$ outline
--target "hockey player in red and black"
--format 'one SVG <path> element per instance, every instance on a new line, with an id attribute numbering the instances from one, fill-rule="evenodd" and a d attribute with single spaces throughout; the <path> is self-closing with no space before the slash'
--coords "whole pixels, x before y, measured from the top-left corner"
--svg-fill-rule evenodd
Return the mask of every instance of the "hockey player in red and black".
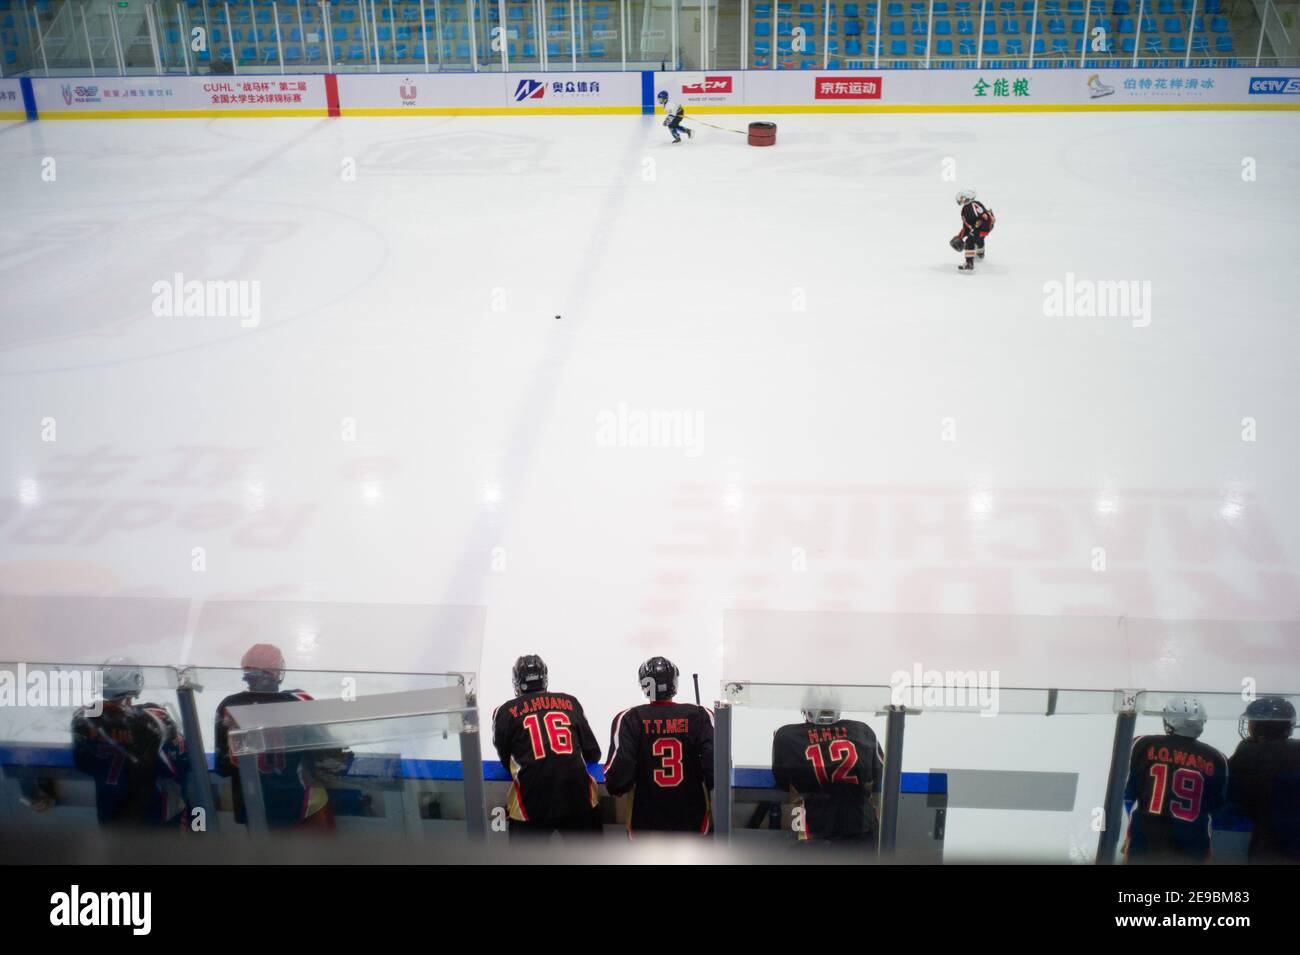
<path id="1" fill-rule="evenodd" d="M 328 794 L 321 781 L 322 774 L 344 772 L 353 757 L 346 749 L 321 752 L 267 752 L 258 756 L 257 761 L 268 828 L 282 830 L 294 829 L 334 831 L 336 821 L 328 804 Z M 217 709 L 215 740 L 215 770 L 224 777 L 231 777 L 234 813 L 237 823 L 248 823 L 239 766 L 230 754 L 229 732 L 236 725 L 228 710 L 239 706 L 313 700 L 310 695 L 300 690 L 280 690 L 285 671 L 284 656 L 278 648 L 269 644 L 258 644 L 251 647 L 242 657 L 243 679 L 248 685 L 248 690 L 233 694 L 222 700 Z"/>
<path id="2" fill-rule="evenodd" d="M 650 702 L 622 711 L 613 719 L 609 757 L 605 766 L 605 785 L 610 795 L 630 794 L 627 817 L 629 836 L 650 832 L 689 832 L 707 835 L 711 830 L 710 795 L 714 780 L 713 749 L 713 713 L 706 708 L 695 704 L 675 702 L 679 671 L 669 660 L 656 656 L 642 664 L 638 673 L 641 687 Z"/>
<path id="3" fill-rule="evenodd" d="M 961 229 L 950 241 L 950 245 L 955 251 L 963 252 L 966 261 L 958 269 L 965 272 L 973 272 L 975 259 L 983 260 L 985 256 L 985 240 L 994 228 L 995 218 L 993 211 L 977 200 L 975 189 L 962 189 L 956 193 L 956 201 L 959 206 L 962 223 Z"/>
<path id="4" fill-rule="evenodd" d="M 872 729 L 864 722 L 842 719 L 835 700 L 827 693 L 813 693 L 802 710 L 805 722 L 783 726 L 774 733 L 772 751 L 772 770 L 778 788 L 794 792 L 800 799 L 795 809 L 801 809 L 802 823 L 795 827 L 800 842 L 821 841 L 843 845 L 874 844 L 878 830 L 876 802 L 883 778 L 883 753 Z"/>
<path id="5" fill-rule="evenodd" d="M 1133 803 L 1124 854 L 1127 863 L 1209 862 L 1211 852 L 1211 820 L 1225 805 L 1228 783 L 1228 767 L 1225 755 L 1199 740 L 1207 716 L 1201 703 L 1194 697 L 1172 697 L 1162 711 L 1165 734 L 1139 737 L 1133 747 L 1124 799 Z"/>
<path id="6" fill-rule="evenodd" d="M 597 783 L 588 771 L 588 764 L 600 762 L 601 750 L 578 700 L 573 695 L 548 690 L 548 668 L 538 655 L 518 657 L 511 674 L 516 697 L 498 707 L 493 714 L 493 743 L 502 764 L 510 773 L 513 781 L 507 797 L 507 813 L 511 842 L 537 837 L 548 838 L 554 832 L 598 837 L 603 831 L 599 812 Z"/>
<path id="7" fill-rule="evenodd" d="M 1282 864 L 1300 864 L 1300 741 L 1291 739 L 1296 723 L 1296 708 L 1290 701 L 1280 697 L 1261 697 L 1252 701 L 1239 721 L 1239 733 L 1242 739 L 1228 762 L 1229 772 L 1228 798 L 1231 814 L 1248 820 L 1253 826 L 1248 858 L 1251 863 Z"/>
<path id="8" fill-rule="evenodd" d="M 103 699 L 101 715 L 89 715 L 84 708 L 77 711 L 72 722 L 74 764 L 81 771 L 91 775 L 95 783 L 97 817 L 101 824 L 144 826 L 175 826 L 183 829 L 187 818 L 184 790 L 189 767 L 184 740 L 170 715 L 158 704 L 133 702 L 143 689 L 144 678 L 141 668 L 117 657 L 103 667 Z"/>

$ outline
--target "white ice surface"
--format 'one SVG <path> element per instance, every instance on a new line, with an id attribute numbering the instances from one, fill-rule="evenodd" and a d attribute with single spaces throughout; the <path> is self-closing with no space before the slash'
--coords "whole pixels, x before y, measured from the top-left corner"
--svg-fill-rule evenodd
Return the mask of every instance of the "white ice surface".
<path id="1" fill-rule="evenodd" d="M 707 127 L 678 147 L 652 117 L 44 122 L 0 129 L 0 591 L 486 605 L 482 687 L 488 705 L 509 695 L 509 663 L 523 651 L 543 654 L 556 687 L 579 693 L 601 737 L 613 712 L 637 698 L 636 664 L 663 652 L 716 696 L 724 609 L 1111 615 L 1257 620 L 1300 619 L 1300 507 L 1296 502 L 1300 401 L 1293 215 L 1300 192 L 1300 115 L 1260 113 L 782 116 L 774 150 Z M 1243 677 L 1300 685 L 1300 652 L 1282 641 L 1266 647 L 1153 648 L 1206 689 L 1235 689 Z M 241 328 L 239 318 L 154 317 L 152 286 L 173 277 L 261 282 L 260 325 Z M 282 640 L 293 668 L 436 669 L 438 647 L 375 635 L 363 641 Z M 1152 320 L 1045 316 L 1043 284 L 1076 279 L 1150 282 Z M 607 447 L 597 431 L 601 413 L 682 412 L 696 427 L 684 448 Z M 957 229 L 953 192 L 972 184 L 999 216 L 984 267 L 965 277 L 945 242 Z M 1014 670 L 1019 684 L 1070 685 L 1086 660 L 990 644 L 986 665 Z M 980 763 L 970 743 L 918 733 L 907 749 L 907 770 Z M 998 745 L 1018 769 L 1074 760 L 1045 756 L 1016 731 Z M 60 634 L 62 656 L 96 661 L 112 652 L 90 633 Z M 243 646 L 194 642 L 190 662 L 231 666 Z M 765 730 L 738 742 L 740 762 L 762 762 Z M 1110 723 L 1088 736 L 1104 772 Z M 1082 818 L 1069 838 L 1087 844 L 1086 806 L 1100 794 L 1080 792 Z M 206 547 L 206 571 L 192 570 L 192 548 Z"/>

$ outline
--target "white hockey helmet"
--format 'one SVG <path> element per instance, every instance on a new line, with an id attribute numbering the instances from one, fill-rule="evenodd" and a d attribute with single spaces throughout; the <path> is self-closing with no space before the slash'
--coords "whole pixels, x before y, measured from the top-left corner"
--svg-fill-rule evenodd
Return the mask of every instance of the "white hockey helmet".
<path id="1" fill-rule="evenodd" d="M 831 725 L 840 719 L 841 712 L 839 700 L 834 692 L 824 687 L 813 687 L 805 695 L 801 711 L 806 722 L 817 725 Z"/>
<path id="2" fill-rule="evenodd" d="M 964 205 L 976 198 L 976 190 L 972 188 L 963 188 L 956 193 L 956 203 L 959 205 Z"/>
<path id="3" fill-rule="evenodd" d="M 1207 716 L 1205 709 L 1197 698 L 1188 696 L 1175 696 L 1167 700 L 1162 711 L 1162 716 L 1166 733 L 1193 738 L 1199 737 L 1203 731 Z"/>
<path id="4" fill-rule="evenodd" d="M 142 692 L 144 685 L 144 677 L 141 668 L 132 661 L 123 657 L 114 657 L 107 660 L 101 669 L 103 684 L 102 692 L 105 701 L 113 701 L 137 696 Z"/>

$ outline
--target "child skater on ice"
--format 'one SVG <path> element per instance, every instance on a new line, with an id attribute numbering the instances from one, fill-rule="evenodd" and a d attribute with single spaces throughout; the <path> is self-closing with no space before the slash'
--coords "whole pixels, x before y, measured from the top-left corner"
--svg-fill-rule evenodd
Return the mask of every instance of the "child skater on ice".
<path id="1" fill-rule="evenodd" d="M 680 133 L 684 131 L 689 138 L 694 136 L 692 130 L 681 125 L 684 114 L 684 108 L 670 101 L 667 91 L 661 90 L 657 97 L 659 103 L 664 109 L 666 116 L 663 124 L 667 127 L 672 135 L 674 144 L 681 143 Z"/>

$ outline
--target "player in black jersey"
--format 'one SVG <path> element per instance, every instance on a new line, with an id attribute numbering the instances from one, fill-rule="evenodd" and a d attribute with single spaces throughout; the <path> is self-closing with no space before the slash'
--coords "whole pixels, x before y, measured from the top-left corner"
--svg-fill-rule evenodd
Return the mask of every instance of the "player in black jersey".
<path id="1" fill-rule="evenodd" d="M 334 831 L 335 822 L 321 778 L 326 773 L 344 771 L 351 761 L 351 753 L 345 750 L 300 752 L 265 752 L 256 757 L 268 828 Z M 242 657 L 243 678 L 250 689 L 225 697 L 217 707 L 215 741 L 215 770 L 224 777 L 231 777 L 234 814 L 237 822 L 247 823 L 247 816 L 239 766 L 230 753 L 229 732 L 236 725 L 228 710 L 239 706 L 313 700 L 310 695 L 300 690 L 280 690 L 285 673 L 285 660 L 280 650 L 271 644 L 256 644 Z"/>
<path id="2" fill-rule="evenodd" d="M 1243 738 L 1228 761 L 1229 773 L 1228 800 L 1234 813 L 1253 823 L 1248 860 L 1253 863 L 1300 863 L 1300 741 L 1291 739 L 1296 723 L 1296 708 L 1291 702 L 1281 697 L 1261 697 L 1251 701 L 1239 722 L 1239 733 Z"/>
<path id="3" fill-rule="evenodd" d="M 982 261 L 985 256 L 985 239 L 993 229 L 995 222 L 995 217 L 992 210 L 976 200 L 976 193 L 974 189 L 962 189 L 956 195 L 956 201 L 959 206 L 962 223 L 961 229 L 949 242 L 954 250 L 963 252 L 965 259 L 964 265 L 957 267 L 962 271 L 973 272 L 976 258 Z"/>
<path id="4" fill-rule="evenodd" d="M 1228 781 L 1228 765 L 1223 753 L 1198 740 L 1207 718 L 1202 704 L 1193 697 L 1170 698 L 1162 712 L 1165 734 L 1139 737 L 1133 745 L 1125 798 L 1133 803 L 1124 852 L 1127 863 L 1208 862 L 1211 850 L 1211 817 L 1220 812 L 1225 803 Z"/>
<path id="5" fill-rule="evenodd" d="M 548 837 L 554 832 L 601 834 L 602 825 L 599 813 L 597 785 L 586 765 L 600 761 L 601 751 L 578 700 L 572 695 L 548 690 L 548 668 L 538 655 L 526 655 L 517 659 L 512 674 L 516 697 L 498 707 L 493 714 L 493 743 L 502 764 L 512 775 L 507 808 L 511 841 L 537 836 Z"/>
<path id="6" fill-rule="evenodd" d="M 186 823 L 185 785 L 189 767 L 184 740 L 169 713 L 158 704 L 133 702 L 143 688 L 144 679 L 142 669 L 118 657 L 103 667 L 103 702 L 101 715 L 92 715 L 79 708 L 72 721 L 73 755 L 76 768 L 94 777 L 97 815 L 100 824 L 155 826 L 174 825 L 180 827 Z"/>
<path id="7" fill-rule="evenodd" d="M 677 667 L 663 657 L 655 657 L 643 663 L 638 672 L 641 687 L 650 702 L 622 711 L 613 719 L 609 757 L 605 767 L 605 786 L 612 795 L 629 794 L 628 827 L 630 835 L 651 831 L 708 833 L 711 827 L 710 792 L 713 787 L 713 715 L 709 709 L 695 704 L 675 702 L 679 673 Z"/>
<path id="8" fill-rule="evenodd" d="M 813 693 L 802 711 L 806 722 L 783 726 L 774 733 L 772 751 L 772 770 L 778 787 L 797 793 L 800 822 L 795 827 L 799 841 L 822 840 L 846 843 L 874 843 L 878 829 L 876 802 L 883 776 L 883 753 L 872 729 L 864 722 L 842 719 L 835 700 L 827 693 Z"/>

